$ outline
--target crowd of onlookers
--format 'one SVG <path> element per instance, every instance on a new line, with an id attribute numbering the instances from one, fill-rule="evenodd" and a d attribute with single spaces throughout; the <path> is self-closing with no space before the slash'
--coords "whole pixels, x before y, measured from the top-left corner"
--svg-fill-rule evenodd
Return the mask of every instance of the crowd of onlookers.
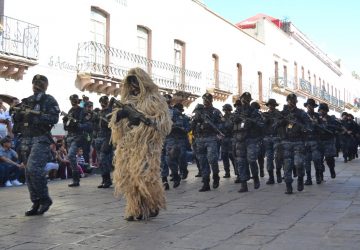
<path id="1" fill-rule="evenodd" d="M 19 156 L 21 154 L 20 147 L 19 138 L 12 133 L 12 119 L 8 108 L 4 104 L 2 99 L 0 99 L 0 187 L 5 187 L 20 186 L 26 183 L 25 172 L 25 165 Z M 46 164 L 45 168 L 49 180 L 72 178 L 72 172 L 67 155 L 67 151 L 64 139 L 62 138 L 54 138 L 54 142 L 51 146 L 51 160 Z M 94 157 L 90 157 L 91 163 L 84 158 L 84 153 L 82 148 L 78 148 L 77 153 L 77 157 L 78 167 L 82 177 L 85 177 L 90 174 L 93 167 L 96 166 L 96 154 L 94 151 Z M 10 107 L 19 103 L 18 99 L 15 97 L 9 105 Z"/>

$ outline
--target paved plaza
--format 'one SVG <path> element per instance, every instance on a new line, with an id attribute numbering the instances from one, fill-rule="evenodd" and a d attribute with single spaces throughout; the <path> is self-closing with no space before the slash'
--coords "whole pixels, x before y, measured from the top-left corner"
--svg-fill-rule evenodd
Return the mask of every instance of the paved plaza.
<path id="1" fill-rule="evenodd" d="M 80 188 L 67 188 L 68 181 L 59 180 L 50 182 L 49 187 L 54 204 L 44 216 L 25 217 L 24 212 L 30 207 L 27 186 L 4 188 L 0 188 L 1 205 L 0 210 L 0 249 L 20 249 L 29 250 L 52 249 L 56 250 L 65 249 L 107 249 L 146 250 L 171 249 L 175 250 L 190 249 L 209 249 L 214 250 L 223 249 L 240 250 L 253 249 L 360 249 L 360 159 L 344 164 L 338 159 L 336 163 L 337 179 L 330 179 L 327 169 L 326 182 L 320 185 L 306 186 L 304 191 L 300 193 L 296 191 L 291 195 L 284 195 L 285 184 L 265 185 L 266 177 L 262 178 L 260 190 L 255 191 L 251 182 L 248 193 L 241 194 L 236 191 L 241 187 L 233 183 L 234 179 L 221 179 L 219 189 L 199 194 L 198 190 L 201 186 L 200 179 L 194 177 L 197 171 L 195 166 L 191 164 L 189 177 L 176 189 L 171 188 L 167 193 L 167 210 L 161 211 L 158 217 L 148 221 L 128 222 L 123 219 L 124 201 L 113 197 L 113 189 L 100 189 L 96 187 L 100 182 L 100 176 L 93 176 L 82 179 Z"/>

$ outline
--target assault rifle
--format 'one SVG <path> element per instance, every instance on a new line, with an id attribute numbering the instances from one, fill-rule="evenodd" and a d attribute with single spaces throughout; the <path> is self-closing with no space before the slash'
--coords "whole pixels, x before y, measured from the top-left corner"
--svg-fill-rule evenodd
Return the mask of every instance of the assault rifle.
<path id="1" fill-rule="evenodd" d="M 61 111 L 60 116 L 64 116 L 64 118 L 67 118 L 67 121 L 65 125 L 68 126 L 69 126 L 71 122 L 76 123 L 78 122 L 77 119 L 76 119 L 71 115 L 70 115 L 63 111 Z"/>
<path id="2" fill-rule="evenodd" d="M 138 119 L 143 123 L 148 126 L 152 126 L 152 127 L 156 128 L 156 123 L 150 119 L 146 117 L 145 116 L 145 115 L 136 109 L 130 104 L 126 104 L 122 103 L 114 98 L 115 97 L 112 97 L 109 103 L 109 106 L 112 107 L 115 105 L 117 107 L 123 110 L 133 117 Z"/>
<path id="3" fill-rule="evenodd" d="M 198 104 L 194 111 L 195 115 L 199 115 L 201 119 L 211 127 L 219 136 L 224 137 L 226 137 L 225 136 L 212 121 L 209 116 L 209 115 L 203 112 L 204 106 L 200 104 Z"/>
<path id="4" fill-rule="evenodd" d="M 11 110 L 16 112 L 17 113 L 24 114 L 28 114 L 41 115 L 41 111 L 39 111 L 33 110 L 30 106 L 23 104 L 18 105 L 20 106 L 11 107 Z"/>

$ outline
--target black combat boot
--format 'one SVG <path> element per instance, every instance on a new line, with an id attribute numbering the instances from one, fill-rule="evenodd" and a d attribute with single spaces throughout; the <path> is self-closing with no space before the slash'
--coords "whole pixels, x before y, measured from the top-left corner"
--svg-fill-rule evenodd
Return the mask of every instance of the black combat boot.
<path id="1" fill-rule="evenodd" d="M 179 174 L 175 173 L 173 176 L 173 183 L 174 181 L 173 186 L 173 188 L 177 188 L 180 184 L 181 178 Z"/>
<path id="2" fill-rule="evenodd" d="M 73 177 L 73 182 L 67 185 L 70 187 L 76 187 L 80 186 L 80 174 L 78 173 L 73 173 L 72 179 Z"/>
<path id="3" fill-rule="evenodd" d="M 327 158 L 327 163 L 330 171 L 331 177 L 332 179 L 336 178 L 335 167 L 335 160 L 332 158 L 328 159 Z"/>
<path id="4" fill-rule="evenodd" d="M 156 217 L 159 213 L 159 209 L 155 209 L 157 210 L 150 212 L 149 217 Z"/>
<path id="5" fill-rule="evenodd" d="M 220 178 L 218 174 L 214 174 L 213 177 L 213 188 L 215 189 L 219 187 L 219 182 Z"/>
<path id="6" fill-rule="evenodd" d="M 277 183 L 282 183 L 282 180 L 281 169 L 277 169 L 276 172 Z"/>
<path id="7" fill-rule="evenodd" d="M 165 190 L 169 190 L 169 184 L 167 178 L 168 177 L 162 177 L 162 182 Z"/>
<path id="8" fill-rule="evenodd" d="M 52 204 L 52 200 L 49 198 L 47 199 L 46 199 L 42 201 L 40 201 L 40 206 L 37 212 L 38 215 L 41 215 L 48 211 L 48 210 Z"/>
<path id="9" fill-rule="evenodd" d="M 332 179 L 336 178 L 336 173 L 334 167 L 329 167 L 330 172 L 331 176 Z"/>
<path id="10" fill-rule="evenodd" d="M 303 191 L 304 187 L 304 183 L 303 178 L 302 176 L 298 176 L 297 185 L 297 189 L 299 192 Z"/>
<path id="11" fill-rule="evenodd" d="M 104 181 L 103 187 L 101 188 L 109 188 L 112 184 L 111 177 L 110 173 L 108 173 L 103 176 L 105 176 Z"/>
<path id="12" fill-rule="evenodd" d="M 293 176 L 294 178 L 298 177 L 297 170 L 296 168 L 293 168 Z"/>
<path id="13" fill-rule="evenodd" d="M 194 176 L 197 177 L 202 177 L 201 173 L 199 172 Z"/>
<path id="14" fill-rule="evenodd" d="M 311 172 L 310 171 L 306 171 L 306 174 L 307 178 L 304 184 L 305 185 L 312 185 L 312 181 Z"/>
<path id="15" fill-rule="evenodd" d="M 225 178 L 230 178 L 230 172 L 226 172 L 224 176 L 222 177 Z"/>
<path id="16" fill-rule="evenodd" d="M 38 215 L 38 210 L 40 206 L 40 201 L 35 201 L 32 206 L 31 209 L 25 212 L 25 216 L 31 216 Z"/>
<path id="17" fill-rule="evenodd" d="M 244 181 L 242 182 L 241 183 L 241 187 L 239 191 L 237 192 L 243 193 L 244 192 L 248 192 L 248 188 L 247 183 L 248 182 Z"/>
<path id="18" fill-rule="evenodd" d="M 290 183 L 286 183 L 286 189 L 285 194 L 292 194 L 293 192 L 292 184 Z"/>
<path id="19" fill-rule="evenodd" d="M 316 183 L 318 184 L 321 184 L 322 180 L 321 181 L 321 176 L 320 172 L 323 170 L 320 169 L 316 169 L 316 177 L 315 175 L 316 179 Z"/>
<path id="20" fill-rule="evenodd" d="M 254 181 L 254 189 L 259 189 L 260 185 L 260 183 L 259 176 L 256 175 L 255 177 L 255 174 L 253 179 Z"/>
<path id="21" fill-rule="evenodd" d="M 237 175 L 235 180 L 234 183 L 236 184 L 241 183 L 239 175 Z"/>
<path id="22" fill-rule="evenodd" d="M 105 181 L 105 178 L 103 174 L 102 176 L 102 180 L 101 184 L 96 187 L 100 188 L 104 188 L 103 187 Z"/>
<path id="23" fill-rule="evenodd" d="M 189 171 L 186 169 L 185 169 L 182 174 L 181 177 L 181 179 L 185 180 L 186 179 L 187 179 Z"/>
<path id="24" fill-rule="evenodd" d="M 260 177 L 264 177 L 264 167 L 260 167 Z"/>
<path id="25" fill-rule="evenodd" d="M 269 180 L 265 183 L 268 185 L 271 185 L 275 183 L 274 178 L 274 174 L 273 170 L 269 171 L 268 172 L 269 176 Z"/>
<path id="26" fill-rule="evenodd" d="M 198 191 L 201 192 L 210 191 L 210 178 L 208 177 L 203 177 L 203 185 L 201 189 Z"/>

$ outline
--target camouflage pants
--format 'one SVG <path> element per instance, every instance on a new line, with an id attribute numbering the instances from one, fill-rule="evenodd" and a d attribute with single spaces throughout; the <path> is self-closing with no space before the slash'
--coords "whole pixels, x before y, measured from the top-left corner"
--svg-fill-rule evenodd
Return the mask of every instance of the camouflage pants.
<path id="1" fill-rule="evenodd" d="M 321 168 L 321 161 L 322 159 L 320 151 L 319 142 L 315 140 L 309 140 L 305 142 L 305 168 L 307 175 L 310 175 L 311 177 L 311 161 L 313 161 L 316 170 L 320 170 Z"/>
<path id="2" fill-rule="evenodd" d="M 186 139 L 172 138 L 167 138 L 165 142 L 165 157 L 167 168 L 170 168 L 173 174 L 177 174 L 182 173 L 187 171 L 186 152 Z M 166 174 L 166 169 L 165 172 Z"/>
<path id="3" fill-rule="evenodd" d="M 293 168 L 295 167 L 297 171 L 297 173 L 299 177 L 303 177 L 304 175 L 304 163 L 305 159 L 304 152 L 304 142 L 302 141 L 292 141 L 284 140 L 282 142 L 284 157 L 284 174 L 285 182 L 288 183 L 292 183 L 293 180 L 292 177 Z"/>
<path id="4" fill-rule="evenodd" d="M 69 159 L 72 170 L 73 179 L 74 178 L 79 178 L 80 173 L 77 165 L 76 156 L 77 151 L 80 146 L 81 148 L 81 137 L 77 136 L 68 136 L 66 139 L 66 141 L 68 149 L 68 159 Z"/>
<path id="5" fill-rule="evenodd" d="M 259 139 L 248 139 L 241 141 L 236 141 L 235 139 L 233 146 L 236 163 L 238 169 L 240 180 L 241 182 L 245 182 L 249 180 L 250 179 L 250 175 L 249 164 L 250 166 L 251 172 L 253 176 L 258 176 L 258 167 L 257 160 L 259 153 L 259 146 L 258 148 Z"/>
<path id="6" fill-rule="evenodd" d="M 201 137 L 196 139 L 196 145 L 197 155 L 199 158 L 201 168 L 201 172 L 203 179 L 208 179 L 210 175 L 210 166 L 211 168 L 214 176 L 219 174 L 218 157 L 218 140 L 216 136 L 213 136 L 209 137 Z"/>
<path id="7" fill-rule="evenodd" d="M 30 153 L 28 159 L 26 167 L 26 180 L 29 192 L 30 192 L 30 198 L 32 202 L 41 201 L 46 201 L 50 199 L 47 184 L 46 173 L 45 169 L 46 163 L 51 160 L 50 141 L 47 136 L 41 136 L 32 138 L 32 145 Z"/>
<path id="8" fill-rule="evenodd" d="M 102 175 L 108 174 L 111 172 L 112 166 L 112 158 L 113 154 L 112 147 L 109 143 L 110 138 L 108 137 L 97 137 L 95 140 L 95 146 L 96 152 L 98 156 L 99 167 L 100 167 Z"/>
<path id="9" fill-rule="evenodd" d="M 321 140 L 320 143 L 320 149 L 321 157 L 322 161 L 324 158 L 326 162 L 329 167 L 335 167 L 335 161 L 334 157 L 336 156 L 336 151 L 335 138 L 330 138 L 332 139 L 325 140 Z M 323 164 L 322 166 L 322 170 L 325 171 L 324 166 Z"/>
<path id="10" fill-rule="evenodd" d="M 230 160 L 233 166 L 235 175 L 238 175 L 238 171 L 236 166 L 235 159 L 233 155 L 232 146 L 232 138 L 226 137 L 222 139 L 221 146 L 221 157 L 223 162 L 224 168 L 225 173 L 230 173 Z"/>
<path id="11" fill-rule="evenodd" d="M 268 171 L 273 171 L 274 169 L 274 160 L 275 158 L 275 162 L 276 170 L 283 168 L 282 167 L 281 161 L 280 144 L 280 139 L 281 138 L 277 137 L 268 136 L 263 139 L 264 146 L 265 146 L 266 166 Z"/>

